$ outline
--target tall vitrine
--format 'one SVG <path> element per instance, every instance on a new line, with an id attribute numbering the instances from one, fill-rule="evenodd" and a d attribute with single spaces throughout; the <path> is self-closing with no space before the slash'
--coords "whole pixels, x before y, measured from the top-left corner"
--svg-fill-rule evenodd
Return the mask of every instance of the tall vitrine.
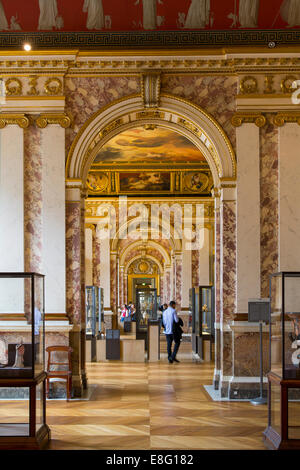
<path id="1" fill-rule="evenodd" d="M 270 364 L 268 376 L 268 425 L 264 433 L 265 444 L 272 449 L 300 449 L 300 443 L 300 272 L 280 272 L 271 276 L 270 281 Z"/>
<path id="2" fill-rule="evenodd" d="M 104 292 L 103 288 L 96 286 L 86 286 L 86 340 L 91 343 L 89 345 L 90 351 L 91 361 L 96 361 L 96 357 L 97 351 L 96 342 L 100 335 L 103 330 L 104 320 Z M 89 358 L 89 355 L 86 357 Z"/>
<path id="3" fill-rule="evenodd" d="M 39 449 L 45 446 L 50 438 L 50 430 L 46 423 L 45 356 L 45 314 L 44 297 L 45 283 L 43 275 L 34 273 L 0 273 L 0 397 L 3 401 L 0 411 L 0 449 Z M 19 400 L 18 418 L 16 421 L 15 404 Z"/>

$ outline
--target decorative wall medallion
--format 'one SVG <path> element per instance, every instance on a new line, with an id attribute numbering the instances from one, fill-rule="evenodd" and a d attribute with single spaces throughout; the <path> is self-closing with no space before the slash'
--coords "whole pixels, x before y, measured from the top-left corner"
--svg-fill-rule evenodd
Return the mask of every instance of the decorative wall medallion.
<path id="1" fill-rule="evenodd" d="M 108 185 L 108 177 L 105 173 L 95 172 L 90 172 L 87 179 L 87 185 L 90 190 L 94 192 L 102 192 L 106 190 Z"/>
<path id="2" fill-rule="evenodd" d="M 6 95 L 11 96 L 17 96 L 22 94 L 22 84 L 20 80 L 16 78 L 13 77 L 6 80 L 5 85 Z"/>
<path id="3" fill-rule="evenodd" d="M 250 94 L 257 93 L 258 89 L 258 85 L 257 80 L 255 77 L 251 76 L 245 76 L 241 81 L 240 85 L 240 89 L 243 94 Z"/>
<path id="4" fill-rule="evenodd" d="M 296 77 L 292 75 L 287 75 L 281 82 L 281 89 L 284 94 L 292 93 L 296 90 L 292 87 L 293 82 L 297 80 L 297 77 Z"/>
<path id="5" fill-rule="evenodd" d="M 48 95 L 61 95 L 62 93 L 62 83 L 60 79 L 58 78 L 49 78 L 46 82 L 44 86 L 45 93 Z"/>
<path id="6" fill-rule="evenodd" d="M 189 172 L 185 174 L 184 179 L 185 188 L 189 191 L 194 192 L 201 193 L 206 192 L 207 189 L 208 191 L 209 182 L 209 178 L 205 173 L 199 172 Z"/>

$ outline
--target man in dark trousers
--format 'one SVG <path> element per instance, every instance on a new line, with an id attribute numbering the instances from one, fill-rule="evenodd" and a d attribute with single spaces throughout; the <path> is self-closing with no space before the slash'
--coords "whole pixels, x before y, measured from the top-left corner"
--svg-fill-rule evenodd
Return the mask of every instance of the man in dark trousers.
<path id="1" fill-rule="evenodd" d="M 169 364 L 175 362 L 179 363 L 180 361 L 176 359 L 176 357 L 180 344 L 180 338 L 178 341 L 178 334 L 174 339 L 174 329 L 175 325 L 179 324 L 180 319 L 178 318 L 175 307 L 176 307 L 176 301 L 171 301 L 168 308 L 163 312 L 163 324 L 165 329 L 164 332 L 165 336 L 166 334 L 167 346 Z M 175 343 L 173 353 L 172 352 L 172 345 L 173 339 Z"/>

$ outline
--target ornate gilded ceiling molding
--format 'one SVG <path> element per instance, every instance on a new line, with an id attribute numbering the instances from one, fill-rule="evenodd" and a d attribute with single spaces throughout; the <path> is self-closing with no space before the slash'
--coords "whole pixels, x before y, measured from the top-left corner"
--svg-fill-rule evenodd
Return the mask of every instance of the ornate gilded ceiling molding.
<path id="1" fill-rule="evenodd" d="M 144 106 L 146 108 L 158 108 L 160 104 L 160 100 L 161 80 L 160 72 L 152 72 L 150 73 L 143 73 L 141 77 L 141 90 Z"/>
<path id="2" fill-rule="evenodd" d="M 18 125 L 19 127 L 24 129 L 29 127 L 32 123 L 32 119 L 28 115 L 22 114 L 16 114 L 0 113 L 0 129 L 4 128 L 8 125 Z"/>
<path id="3" fill-rule="evenodd" d="M 298 123 L 300 126 L 300 112 L 294 112 L 290 111 L 292 112 L 283 112 L 277 113 L 277 115 L 273 117 L 273 122 L 275 126 L 281 127 L 286 123 Z"/>
<path id="4" fill-rule="evenodd" d="M 258 112 L 237 112 L 239 113 L 235 113 L 231 120 L 232 125 L 235 127 L 240 127 L 242 124 L 247 123 L 253 123 L 258 127 L 263 127 L 266 123 L 267 122 L 266 118 L 262 113 Z"/>
<path id="5" fill-rule="evenodd" d="M 43 113 L 38 116 L 35 120 L 37 127 L 41 128 L 45 128 L 46 127 L 50 124 L 58 124 L 62 127 L 66 129 L 72 126 L 73 121 L 72 117 L 68 114 L 64 113 Z"/>

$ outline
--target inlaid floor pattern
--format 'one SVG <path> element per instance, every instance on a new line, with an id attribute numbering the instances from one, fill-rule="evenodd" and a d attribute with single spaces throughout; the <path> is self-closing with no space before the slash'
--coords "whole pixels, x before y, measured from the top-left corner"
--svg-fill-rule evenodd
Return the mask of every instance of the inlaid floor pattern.
<path id="1" fill-rule="evenodd" d="M 213 364 L 195 363 L 190 359 L 186 359 L 186 353 L 182 352 L 181 364 L 169 364 L 165 358 L 161 363 L 145 364 L 126 364 L 119 362 L 87 364 L 88 382 L 97 385 L 90 401 L 47 401 L 47 422 L 51 429 L 52 437 L 50 449 L 160 449 L 209 449 L 264 449 L 262 434 L 267 422 L 267 406 L 256 407 L 247 402 L 213 402 L 202 385 L 212 383 Z M 24 411 L 24 402 L 0 402 L 0 421 L 4 417 L 7 404 L 15 416 L 10 416 L 16 423 Z"/>

